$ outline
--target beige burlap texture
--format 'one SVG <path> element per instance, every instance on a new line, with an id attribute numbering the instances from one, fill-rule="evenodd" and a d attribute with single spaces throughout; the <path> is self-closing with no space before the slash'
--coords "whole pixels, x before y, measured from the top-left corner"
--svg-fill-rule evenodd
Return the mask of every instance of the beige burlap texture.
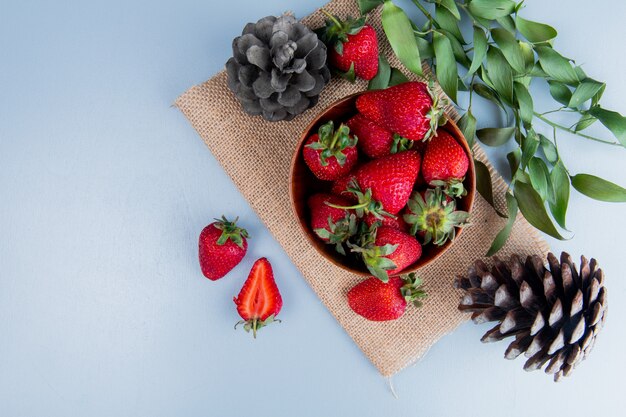
<path id="1" fill-rule="evenodd" d="M 223 71 L 204 83 L 193 87 L 177 99 L 175 104 L 184 114 L 250 204 L 267 226 L 316 293 L 341 325 L 383 376 L 391 376 L 419 359 L 440 338 L 453 330 L 469 317 L 458 310 L 459 293 L 451 287 L 455 275 L 465 273 L 476 258 L 483 257 L 497 233 L 507 221 L 499 217 L 486 201 L 477 195 L 472 213 L 471 224 L 446 253 L 432 264 L 419 271 L 429 296 L 421 309 L 409 307 L 401 319 L 389 322 L 370 322 L 352 312 L 347 303 L 346 292 L 362 279 L 327 262 L 308 242 L 300 229 L 290 206 L 289 193 L 289 166 L 298 138 L 317 113 L 344 96 L 366 89 L 367 84 L 361 81 L 353 84 L 335 77 L 322 93 L 318 105 L 289 122 L 267 122 L 260 117 L 246 115 L 226 85 L 226 75 Z M 512 253 L 545 255 L 549 248 L 532 226 L 519 215 L 508 242 L 498 255 L 503 257 Z M 378 10 L 368 21 L 378 32 L 382 52 L 386 54 L 392 65 L 401 68 L 405 74 L 410 73 L 395 59 L 383 34 Z M 355 0 L 334 0 L 323 7 L 338 16 L 357 15 L 358 11 Z M 494 192 L 496 196 L 502 196 L 507 184 L 492 170 L 482 150 L 475 146 L 475 157 L 488 165 L 494 178 Z M 319 11 L 303 19 L 304 23 L 315 29 L 323 24 L 323 16 Z M 450 107 L 447 114 L 456 119 L 459 115 Z"/>

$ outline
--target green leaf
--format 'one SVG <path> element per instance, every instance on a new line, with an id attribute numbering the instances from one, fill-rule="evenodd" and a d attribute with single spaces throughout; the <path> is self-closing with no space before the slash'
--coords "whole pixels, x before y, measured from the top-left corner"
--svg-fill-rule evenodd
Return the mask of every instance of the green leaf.
<path id="1" fill-rule="evenodd" d="M 568 105 L 572 97 L 572 93 L 568 86 L 560 82 L 556 81 L 549 80 L 548 82 L 551 96 L 558 102 L 566 106 Z"/>
<path id="2" fill-rule="evenodd" d="M 489 146 L 500 146 L 508 142 L 513 135 L 515 131 L 515 127 L 506 127 L 504 128 L 484 128 L 476 131 L 476 135 L 481 142 Z"/>
<path id="3" fill-rule="evenodd" d="M 459 40 L 461 43 L 465 44 L 465 41 L 461 32 L 458 25 L 458 21 L 456 17 L 446 8 L 440 5 L 436 5 L 435 10 L 435 15 L 434 19 L 441 29 L 445 30 L 453 34 L 455 38 Z"/>
<path id="4" fill-rule="evenodd" d="M 468 109 L 466 113 L 459 119 L 457 123 L 459 128 L 462 132 L 471 149 L 472 145 L 473 146 L 476 133 L 476 127 L 477 121 L 471 112 L 471 109 Z"/>
<path id="5" fill-rule="evenodd" d="M 559 157 L 558 156 L 558 152 L 553 142 L 543 135 L 539 133 L 540 143 L 545 156 L 547 160 L 554 164 L 558 161 Z"/>
<path id="6" fill-rule="evenodd" d="M 425 60 L 429 59 L 434 58 L 434 51 L 432 47 L 432 44 L 427 40 L 422 38 L 417 35 L 416 36 L 416 41 L 421 59 Z"/>
<path id="7" fill-rule="evenodd" d="M 598 119 L 603 125 L 609 129 L 622 145 L 626 147 L 626 117 L 616 112 L 604 109 L 599 106 L 594 106 L 587 112 Z"/>
<path id="8" fill-rule="evenodd" d="M 378 71 L 375 77 L 369 81 L 368 86 L 368 90 L 383 89 L 388 87 L 391 74 L 391 69 L 386 57 L 381 53 L 378 58 Z"/>
<path id="9" fill-rule="evenodd" d="M 462 45 L 459 41 L 453 34 L 448 31 L 440 29 L 439 31 L 447 37 L 450 42 L 453 52 L 455 60 L 462 65 L 467 68 L 470 66 L 470 61 L 467 56 L 464 50 Z"/>
<path id="10" fill-rule="evenodd" d="M 568 107 L 577 108 L 587 101 L 593 97 L 602 89 L 605 84 L 596 81 L 591 79 L 585 79 L 578 85 L 571 98 L 569 102 Z"/>
<path id="11" fill-rule="evenodd" d="M 515 95 L 520 111 L 520 115 L 525 125 L 531 126 L 533 117 L 533 101 L 531 96 L 527 88 L 522 84 L 518 82 L 514 82 L 514 89 Z"/>
<path id="12" fill-rule="evenodd" d="M 562 228 L 566 229 L 566 214 L 569 200 L 570 186 L 570 181 L 564 166 L 560 161 L 553 169 L 550 176 L 554 192 L 554 202 L 550 202 L 549 205 L 552 215 L 556 221 Z"/>
<path id="13" fill-rule="evenodd" d="M 469 3 L 468 10 L 473 16 L 489 20 L 492 20 L 509 15 L 515 10 L 515 2 L 510 0 L 473 0 Z"/>
<path id="14" fill-rule="evenodd" d="M 618 185 L 593 175 L 587 174 L 577 174 L 571 178 L 571 183 L 574 188 L 581 193 L 589 197 L 600 201 L 609 202 L 626 202 L 626 189 L 625 189 Z"/>
<path id="15" fill-rule="evenodd" d="M 357 2 L 361 15 L 364 15 L 368 13 L 373 10 L 380 5 L 383 4 L 384 0 L 357 0 Z"/>
<path id="16" fill-rule="evenodd" d="M 539 194 L 532 187 L 532 186 L 523 182 L 515 182 L 514 196 L 517 201 L 519 208 L 523 215 L 528 221 L 532 225 L 536 228 L 553 237 L 560 240 L 564 240 L 548 216 L 545 206 Z"/>
<path id="17" fill-rule="evenodd" d="M 507 217 L 499 212 L 496 207 L 493 196 L 493 192 L 492 181 L 491 176 L 489 170 L 486 165 L 482 162 L 478 160 L 474 159 L 475 170 L 476 178 L 476 189 L 485 200 L 493 207 L 497 214 L 501 217 Z"/>
<path id="18" fill-rule="evenodd" d="M 528 168 L 528 172 L 532 186 L 540 195 L 543 201 L 553 200 L 553 194 L 551 189 L 550 174 L 546 165 L 542 159 L 534 157 L 529 161 Z"/>
<path id="19" fill-rule="evenodd" d="M 523 174 L 519 169 L 521 162 L 521 151 L 519 148 L 515 148 L 515 149 L 507 154 L 507 158 L 511 172 L 512 179 L 515 179 L 519 172 Z"/>
<path id="20" fill-rule="evenodd" d="M 513 18 L 509 15 L 496 19 L 496 20 L 500 26 L 506 30 L 511 33 L 515 33 L 516 31 L 515 20 L 514 22 Z"/>
<path id="21" fill-rule="evenodd" d="M 509 192 L 505 192 L 505 196 L 507 204 L 508 217 L 508 221 L 504 227 L 497 235 L 487 253 L 486 256 L 492 256 L 500 250 L 504 245 L 508 239 L 510 235 L 513 226 L 515 222 L 518 209 L 517 201 L 515 199 Z"/>
<path id="22" fill-rule="evenodd" d="M 487 53 L 487 68 L 490 79 L 495 89 L 507 103 L 511 103 L 513 95 L 513 78 L 511 68 L 500 50 L 496 48 L 490 47 Z"/>
<path id="23" fill-rule="evenodd" d="M 522 152 L 521 165 L 525 168 L 528 164 L 530 160 L 535 154 L 539 146 L 539 140 L 533 130 L 527 132 L 527 134 L 522 140 L 522 146 L 521 144 Z"/>
<path id="24" fill-rule="evenodd" d="M 462 19 L 461 18 L 459 11 L 454 0 L 437 0 L 437 4 L 439 4 L 444 7 L 458 20 Z"/>
<path id="25" fill-rule="evenodd" d="M 577 132 L 581 131 L 585 129 L 597 121 L 597 119 L 593 116 L 589 114 L 585 113 L 581 117 L 577 123 L 574 130 Z"/>
<path id="26" fill-rule="evenodd" d="M 514 35 L 505 29 L 501 28 L 495 28 L 491 30 L 491 35 L 496 43 L 500 48 L 504 56 L 510 65 L 516 72 L 521 73 L 525 72 L 525 62 L 523 53 Z"/>
<path id="27" fill-rule="evenodd" d="M 468 71 L 468 77 L 475 73 L 479 68 L 484 60 L 486 56 L 488 44 L 487 38 L 485 32 L 480 28 L 474 25 L 473 43 L 474 51 L 472 60 L 471 65 Z"/>
<path id="28" fill-rule="evenodd" d="M 558 81 L 568 84 L 576 84 L 579 82 L 579 78 L 570 61 L 562 56 L 549 46 L 540 46 L 535 48 L 536 51 L 539 57 L 539 61 L 544 71 L 551 77 Z"/>
<path id="29" fill-rule="evenodd" d="M 398 69 L 393 67 L 391 69 L 391 73 L 389 83 L 389 87 L 407 82 L 408 78 Z"/>
<path id="30" fill-rule="evenodd" d="M 528 73 L 532 70 L 535 64 L 535 59 L 534 50 L 530 44 L 525 42 L 520 41 L 519 46 L 521 50 L 524 61 L 525 67 L 525 72 Z"/>
<path id="31" fill-rule="evenodd" d="M 450 41 L 445 35 L 436 31 L 433 34 L 433 45 L 437 62 L 436 69 L 436 76 L 444 92 L 455 102 L 457 101 L 457 85 L 458 70 Z"/>
<path id="32" fill-rule="evenodd" d="M 546 24 L 536 22 L 524 19 L 518 16 L 516 18 L 516 26 L 520 33 L 531 43 L 540 43 L 547 42 L 553 39 L 557 36 L 557 31 L 552 27 Z"/>
<path id="33" fill-rule="evenodd" d="M 475 83 L 477 84 L 473 84 L 473 91 L 475 92 L 480 96 L 490 101 L 499 106 L 502 110 L 506 111 L 504 104 L 497 93 L 492 88 L 485 85 Z"/>
<path id="34" fill-rule="evenodd" d="M 384 31 L 394 52 L 401 62 L 412 72 L 418 75 L 422 75 L 421 61 L 419 51 L 410 20 L 404 11 L 390 1 L 385 1 L 382 13 L 382 23 Z"/>

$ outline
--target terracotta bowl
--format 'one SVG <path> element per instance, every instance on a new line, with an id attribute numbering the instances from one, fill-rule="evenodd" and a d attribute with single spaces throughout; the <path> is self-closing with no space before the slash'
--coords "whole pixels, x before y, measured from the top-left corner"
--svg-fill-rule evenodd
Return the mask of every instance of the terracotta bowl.
<path id="1" fill-rule="evenodd" d="M 303 158 L 302 152 L 304 144 L 308 137 L 316 132 L 320 125 L 332 120 L 337 124 L 344 122 L 357 113 L 356 106 L 356 98 L 364 92 L 360 92 L 346 97 L 332 104 L 315 118 L 302 133 L 292 159 L 290 173 L 290 196 L 292 208 L 307 239 L 326 260 L 352 273 L 363 275 L 371 275 L 357 255 L 348 253 L 346 257 L 337 253 L 333 245 L 329 245 L 318 239 L 310 226 L 310 216 L 307 200 L 310 195 L 320 192 L 329 192 L 332 182 L 318 180 L 309 170 Z M 470 161 L 469 168 L 464 181 L 464 185 L 468 194 L 461 199 L 457 199 L 457 209 L 470 212 L 473 204 L 475 192 L 475 170 L 469 146 L 460 130 L 453 120 L 449 118 L 447 122 L 442 128 L 453 136 L 467 153 Z M 413 272 L 433 262 L 453 245 L 455 241 L 449 241 L 441 246 L 427 245 L 423 247 L 422 256 L 416 262 L 405 269 L 401 273 Z M 457 238 L 462 232 L 462 228 L 457 228 L 456 234 Z"/>

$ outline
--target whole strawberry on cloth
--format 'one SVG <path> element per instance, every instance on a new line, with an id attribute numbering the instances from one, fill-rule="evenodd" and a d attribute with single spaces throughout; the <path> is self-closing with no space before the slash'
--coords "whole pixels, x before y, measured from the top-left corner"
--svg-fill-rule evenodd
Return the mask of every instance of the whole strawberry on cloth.
<path id="1" fill-rule="evenodd" d="M 352 133 L 359 138 L 358 147 L 361 152 L 370 158 L 374 159 L 407 150 L 413 147 L 414 142 L 395 134 L 363 116 L 364 115 L 358 113 L 346 122 Z"/>
<path id="2" fill-rule="evenodd" d="M 420 258 L 422 253 L 422 249 L 420 244 L 415 237 L 396 228 L 375 224 L 367 230 L 362 232 L 359 244 L 347 243 L 352 251 L 360 254 L 365 265 L 372 275 L 385 282 L 392 276 L 397 275 Z"/>
<path id="3" fill-rule="evenodd" d="M 280 321 L 275 318 L 279 313 L 282 307 L 282 298 L 275 281 L 272 268 L 270 262 L 265 258 L 260 258 L 254 264 L 239 294 L 233 300 L 237 307 L 237 310 L 242 320 L 235 325 L 235 329 L 240 324 L 244 324 L 244 329 L 248 332 L 252 330 L 254 338 L 256 338 L 257 331 L 275 321 Z"/>
<path id="4" fill-rule="evenodd" d="M 318 179 L 325 180 L 335 180 L 349 173 L 358 161 L 358 153 L 356 145 L 358 140 L 356 136 L 350 134 L 350 130 L 346 125 L 342 124 L 335 131 L 333 121 L 329 121 L 318 128 L 318 133 L 311 135 L 306 142 L 303 151 L 303 155 L 305 162 L 311 171 Z"/>
<path id="5" fill-rule="evenodd" d="M 359 188 L 364 194 L 371 190 L 371 198 L 381 204 L 383 210 L 388 213 L 394 215 L 401 211 L 405 206 L 411 194 L 420 169 L 421 158 L 418 152 L 410 150 L 372 160 L 358 167 L 346 177 L 338 179 L 331 189 L 334 194 L 349 195 L 351 182 L 355 181 Z M 365 205 L 365 201 L 360 203 Z"/>
<path id="6" fill-rule="evenodd" d="M 390 278 L 387 283 L 383 282 L 375 277 L 371 277 L 363 281 L 350 289 L 347 295 L 349 306 L 354 312 L 368 320 L 373 321 L 383 321 L 396 320 L 405 314 L 408 303 L 412 303 L 419 308 L 422 304 L 421 300 L 426 297 L 425 291 L 421 288 L 422 282 L 413 272 L 407 276 L 403 277 L 396 276 Z"/>
<path id="7" fill-rule="evenodd" d="M 466 193 L 462 183 L 469 167 L 469 159 L 467 154 L 463 148 L 454 137 L 444 130 L 439 129 L 436 136 L 428 143 L 424 153 L 422 164 L 422 175 L 426 183 L 432 186 L 443 186 L 447 194 L 456 197 L 460 197 Z"/>
<path id="8" fill-rule="evenodd" d="M 202 272 L 204 276 L 211 280 L 217 280 L 223 277 L 235 267 L 243 258 L 247 251 L 247 239 L 249 236 L 246 230 L 237 226 L 236 223 L 237 219 L 231 222 L 223 216 L 221 220 L 217 219 L 202 230 L 199 237 L 199 261 Z"/>
<path id="9" fill-rule="evenodd" d="M 344 21 L 322 9 L 323 13 L 327 14 L 326 26 L 316 30 L 323 42 L 327 45 L 329 62 L 331 66 L 340 71 L 345 78 L 354 81 L 355 76 L 366 80 L 370 80 L 375 77 L 378 71 L 378 43 L 376 31 L 369 25 L 365 23 L 365 17 L 354 19 L 349 17 Z"/>
<path id="10" fill-rule="evenodd" d="M 439 125 L 445 123 L 443 107 L 436 95 L 432 93 L 428 85 L 422 82 L 413 81 L 396 85 L 386 89 L 369 91 L 359 96 L 356 101 L 356 106 L 359 112 L 367 118 L 388 130 L 414 141 L 426 141 L 434 136 Z"/>

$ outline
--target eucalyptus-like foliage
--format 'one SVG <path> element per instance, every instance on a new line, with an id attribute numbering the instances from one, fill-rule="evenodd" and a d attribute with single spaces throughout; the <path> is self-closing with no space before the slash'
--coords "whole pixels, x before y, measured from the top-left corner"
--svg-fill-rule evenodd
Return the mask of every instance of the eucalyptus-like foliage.
<path id="1" fill-rule="evenodd" d="M 606 84 L 591 78 L 572 60 L 561 55 L 552 47 L 558 32 L 549 25 L 524 19 L 520 14 L 523 3 L 510 0 L 411 0 L 427 20 L 421 27 L 411 21 L 405 11 L 389 0 L 356 0 L 363 15 L 381 6 L 384 32 L 399 60 L 412 72 L 422 75 L 421 60 L 429 64 L 446 94 L 456 103 L 458 91 L 469 91 L 469 106 L 459 121 L 459 125 L 470 145 L 477 139 L 487 146 L 501 146 L 514 140 L 518 147 L 506 155 L 513 176 L 506 194 L 507 213 L 497 213 L 510 219 L 491 245 L 488 255 L 498 252 L 507 240 L 518 210 L 536 228 L 558 239 L 564 239 L 559 228 L 565 229 L 570 187 L 591 198 L 609 202 L 626 202 L 626 189 L 601 178 L 586 173 L 570 174 L 560 156 L 556 138 L 557 129 L 610 146 L 626 147 L 626 117 L 602 107 L 600 103 Z M 472 112 L 472 98 L 475 94 L 494 103 L 507 115 L 508 125 L 476 129 L 477 122 Z M 558 104 L 558 109 L 545 113 L 537 113 L 528 87 L 534 79 L 545 79 L 551 96 Z M 390 68 L 386 59 L 381 57 L 378 76 L 370 82 L 370 88 L 384 88 L 405 78 L 397 68 Z M 493 206 L 494 200 L 490 176 L 485 166 L 476 161 L 477 190 Z M 613 134 L 615 140 L 597 138 L 582 132 L 598 120 Z M 571 126 L 563 126 L 553 121 L 547 114 L 566 112 L 579 114 L 578 122 Z M 552 140 L 534 130 L 533 123 L 538 121 L 549 125 L 554 133 Z M 467 19 L 473 26 L 472 39 L 465 39 L 459 25 Z M 434 13 L 430 12 L 425 3 L 434 4 Z"/>

